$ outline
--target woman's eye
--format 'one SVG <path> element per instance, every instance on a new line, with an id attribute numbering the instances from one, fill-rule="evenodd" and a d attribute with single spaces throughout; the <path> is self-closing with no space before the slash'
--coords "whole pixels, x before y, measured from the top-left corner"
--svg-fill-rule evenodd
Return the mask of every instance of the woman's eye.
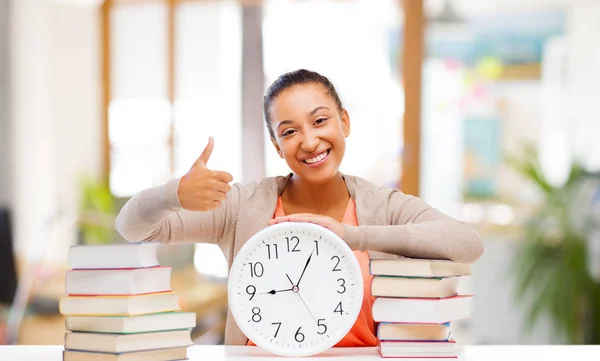
<path id="1" fill-rule="evenodd" d="M 327 118 L 320 118 L 316 120 L 315 123 L 316 124 L 321 124 L 327 120 Z"/>
<path id="2" fill-rule="evenodd" d="M 283 132 L 281 136 L 284 137 L 290 135 L 295 131 L 293 130 L 288 130 L 284 132 L 284 134 Z"/>

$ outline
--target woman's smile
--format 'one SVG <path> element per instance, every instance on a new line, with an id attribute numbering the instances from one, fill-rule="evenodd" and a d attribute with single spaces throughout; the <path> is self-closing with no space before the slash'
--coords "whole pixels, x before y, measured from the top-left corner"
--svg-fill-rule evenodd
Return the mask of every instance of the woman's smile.
<path id="1" fill-rule="evenodd" d="M 306 157 L 301 161 L 309 167 L 313 168 L 318 167 L 322 165 L 327 161 L 329 157 L 328 158 L 331 149 L 326 150 L 326 151 L 319 153 L 315 156 Z"/>

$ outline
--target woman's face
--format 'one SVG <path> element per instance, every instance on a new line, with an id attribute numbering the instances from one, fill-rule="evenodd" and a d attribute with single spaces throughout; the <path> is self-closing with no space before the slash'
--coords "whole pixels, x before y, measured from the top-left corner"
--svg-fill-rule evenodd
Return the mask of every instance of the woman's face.
<path id="1" fill-rule="evenodd" d="M 345 152 L 345 138 L 349 135 L 350 129 L 349 117 L 345 109 L 340 111 L 335 101 L 327 92 L 323 86 L 317 83 L 311 83 L 294 86 L 280 93 L 272 102 L 270 111 L 271 125 L 276 138 L 271 140 L 280 156 L 284 159 L 295 174 L 315 184 L 323 184 L 332 179 L 337 173 Z"/>

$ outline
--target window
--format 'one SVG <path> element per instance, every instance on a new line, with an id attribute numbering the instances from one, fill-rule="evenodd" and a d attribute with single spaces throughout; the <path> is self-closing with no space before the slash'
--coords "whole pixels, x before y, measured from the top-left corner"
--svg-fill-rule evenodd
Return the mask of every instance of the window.
<path id="1" fill-rule="evenodd" d="M 344 2 L 328 0 L 318 1 L 291 1 L 269 0 L 264 3 L 264 22 L 263 27 L 266 86 L 270 85 L 278 76 L 288 71 L 303 68 L 316 71 L 328 77 L 336 87 L 343 104 L 349 111 L 351 122 L 351 134 L 347 142 L 346 157 L 340 170 L 347 173 L 363 177 L 382 185 L 396 186 L 398 181 L 400 160 L 403 105 L 403 94 L 400 81 L 395 74 L 398 66 L 390 59 L 399 46 L 391 41 L 392 35 L 399 27 L 399 7 L 397 1 L 360 1 Z M 268 135 L 265 135 L 266 169 L 269 176 L 286 174 L 290 171 L 285 163 L 274 150 Z"/>
<path id="2" fill-rule="evenodd" d="M 108 114 L 111 163 L 110 176 L 110 184 L 113 194 L 120 197 L 130 196 L 140 190 L 166 181 L 170 177 L 169 146 L 171 115 L 172 110 L 168 95 L 168 68 L 167 5 L 159 3 L 145 3 L 134 6 L 130 5 L 115 6 L 111 12 L 110 66 L 111 98 Z"/>
<path id="3" fill-rule="evenodd" d="M 215 138 L 215 148 L 208 167 L 229 171 L 237 181 L 241 178 L 240 147 L 241 9 L 236 0 L 226 1 L 155 2 L 123 3 L 115 2 L 110 11 L 110 101 L 108 114 L 111 167 L 110 172 L 110 188 L 117 197 L 128 197 L 146 188 L 164 183 L 171 178 L 183 175 L 202 152 L 210 135 Z M 172 19 L 170 6 L 175 6 Z M 173 20 L 173 32 L 168 31 Z"/>
<path id="4" fill-rule="evenodd" d="M 239 3 L 234 0 L 173 2 L 167 0 L 155 2 L 123 3 L 115 1 L 110 9 L 110 36 L 109 43 L 110 65 L 108 77 L 111 95 L 108 112 L 110 152 L 110 189 L 116 197 L 128 197 L 146 188 L 162 184 L 171 178 L 184 175 L 203 150 L 211 134 L 215 139 L 215 148 L 208 164 L 209 168 L 229 171 L 236 181 L 241 181 L 241 11 Z M 227 277 L 227 263 L 220 249 L 213 244 L 195 244 L 194 262 L 196 269 L 201 273 L 216 277 Z"/>

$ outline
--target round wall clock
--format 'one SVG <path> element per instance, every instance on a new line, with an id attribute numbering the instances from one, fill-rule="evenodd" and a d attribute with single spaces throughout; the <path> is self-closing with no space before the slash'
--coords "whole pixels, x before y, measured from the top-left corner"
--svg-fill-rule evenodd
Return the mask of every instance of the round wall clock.
<path id="1" fill-rule="evenodd" d="M 244 334 L 258 346 L 274 354 L 286 356 L 307 356 L 319 353 L 333 346 L 347 334 L 355 322 L 361 308 L 363 297 L 363 279 L 359 264 L 351 249 L 339 236 L 324 227 L 309 223 L 288 222 L 272 225 L 258 232 L 245 243 L 237 255 L 230 270 L 228 282 L 228 294 L 229 306 L 236 322 Z"/>

